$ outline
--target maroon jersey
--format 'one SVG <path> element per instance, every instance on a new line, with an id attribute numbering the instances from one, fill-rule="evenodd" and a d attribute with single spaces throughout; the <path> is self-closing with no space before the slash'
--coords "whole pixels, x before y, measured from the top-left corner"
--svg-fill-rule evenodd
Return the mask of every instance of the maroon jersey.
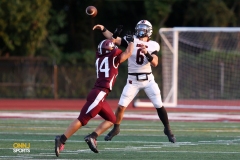
<path id="1" fill-rule="evenodd" d="M 123 51 L 117 48 L 106 54 L 101 55 L 100 56 L 98 52 L 96 52 L 96 60 L 95 64 L 96 68 L 97 79 L 95 83 L 95 87 L 106 88 L 110 90 L 111 91 L 114 84 L 116 80 L 116 78 L 118 74 L 118 68 L 120 61 L 120 60 L 119 56 L 122 52 Z"/>

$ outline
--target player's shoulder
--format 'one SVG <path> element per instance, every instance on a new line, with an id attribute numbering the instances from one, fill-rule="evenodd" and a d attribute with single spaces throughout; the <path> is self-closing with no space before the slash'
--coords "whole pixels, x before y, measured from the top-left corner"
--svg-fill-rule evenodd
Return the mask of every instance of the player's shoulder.
<path id="1" fill-rule="evenodd" d="M 159 46 L 159 43 L 155 41 L 151 40 L 149 40 L 148 43 L 155 46 Z"/>
<path id="2" fill-rule="evenodd" d="M 102 55 L 97 54 L 97 57 L 103 57 L 103 58 L 107 57 L 111 58 L 109 57 L 114 57 L 120 55 L 122 52 L 122 50 L 118 48 L 115 49 L 110 52 L 106 54 Z"/>
<path id="3" fill-rule="evenodd" d="M 122 52 L 122 50 L 118 48 L 114 49 L 116 50 L 112 50 L 114 51 L 114 56 L 117 56 L 121 54 Z"/>
<path id="4" fill-rule="evenodd" d="M 155 50 L 159 51 L 160 50 L 160 46 L 158 42 L 151 40 L 149 40 L 148 43 L 148 45 L 155 49 Z"/>

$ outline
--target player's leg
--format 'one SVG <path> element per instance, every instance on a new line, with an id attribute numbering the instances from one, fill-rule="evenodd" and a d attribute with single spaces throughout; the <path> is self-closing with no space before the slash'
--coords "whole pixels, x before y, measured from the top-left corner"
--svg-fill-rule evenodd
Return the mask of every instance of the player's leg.
<path id="1" fill-rule="evenodd" d="M 99 89 L 94 89 L 88 97 L 87 99 L 87 103 L 92 103 L 88 105 L 90 107 L 83 107 L 83 108 L 78 119 L 85 125 L 86 125 L 89 120 L 94 117 L 101 112 L 102 109 L 105 104 L 104 101 L 105 103 L 104 99 L 106 98 L 107 93 L 103 91 L 97 90 Z M 94 153 L 98 153 L 97 145 L 97 141 L 98 133 L 94 132 L 93 132 L 85 137 L 84 138 L 85 142 L 87 143 L 89 147 Z M 113 115 L 113 117 L 115 122 L 115 118 Z M 101 127 L 105 127 L 107 126 L 103 126 Z M 114 123 L 113 121 L 112 124 Z M 112 116 L 113 114 L 112 112 Z"/>
<path id="2" fill-rule="evenodd" d="M 105 101 L 101 103 L 102 107 L 102 108 L 98 114 L 104 119 L 106 120 L 104 121 L 100 124 L 98 126 L 89 136 L 93 137 L 93 138 L 97 139 L 98 135 L 99 136 L 108 129 L 115 123 L 116 119 L 116 118 L 111 108 L 107 102 Z"/>
<path id="3" fill-rule="evenodd" d="M 64 145 L 68 138 L 69 138 L 79 129 L 87 124 L 89 120 L 97 115 L 101 109 L 98 105 L 102 100 L 105 97 L 106 93 L 102 91 L 95 89 L 94 89 L 88 94 L 87 101 L 83 107 L 78 118 L 71 123 L 66 130 L 61 136 L 56 136 L 55 141 L 55 153 L 58 158 L 60 151 L 62 151 L 64 147 Z"/>
<path id="4" fill-rule="evenodd" d="M 81 128 L 82 124 L 81 123 L 78 119 L 75 119 L 68 127 L 64 133 L 64 134 L 66 137 L 67 138 L 71 137 L 77 130 Z"/>
<path id="5" fill-rule="evenodd" d="M 83 106 L 83 110 L 81 112 L 78 118 L 73 121 L 68 127 L 64 133 L 65 134 L 59 135 L 61 136 L 56 136 L 55 141 L 55 153 L 58 158 L 59 155 L 61 150 L 62 151 L 64 149 L 64 145 L 66 142 L 68 138 L 69 138 L 79 129 L 89 121 L 91 117 L 87 115 L 87 116 L 83 114 L 85 112 L 82 112 L 84 109 L 88 108 L 89 105 L 90 107 L 90 103 L 88 102 Z M 81 119 L 84 123 L 83 125 L 81 121 Z"/>
<path id="6" fill-rule="evenodd" d="M 126 108 L 127 107 L 124 107 L 120 105 L 119 105 L 116 111 L 115 112 L 116 117 L 116 121 L 113 128 L 105 137 L 105 141 L 110 141 L 112 138 L 120 133 L 120 125 L 123 118 L 124 112 Z"/>
<path id="7" fill-rule="evenodd" d="M 82 125 L 80 121 L 77 119 L 75 119 L 68 127 L 64 133 L 65 134 L 63 134 L 60 136 L 56 136 L 55 139 L 55 153 L 58 158 L 59 155 L 61 150 L 62 151 L 64 149 L 64 145 L 67 139 L 73 135 Z"/>
<path id="8" fill-rule="evenodd" d="M 95 131 L 85 137 L 85 140 L 89 147 L 93 152 L 98 153 L 97 144 L 97 137 L 99 136 L 108 129 L 115 123 L 116 119 L 116 118 L 111 108 L 108 103 L 104 100 L 102 103 L 102 100 L 99 104 L 100 107 L 101 105 L 101 109 L 98 114 L 104 119 L 106 120 L 104 121 L 100 124 L 98 126 L 95 130 Z"/>
<path id="9" fill-rule="evenodd" d="M 120 125 L 124 115 L 124 113 L 127 107 L 121 106 L 123 105 L 118 105 L 118 107 L 115 112 L 116 118 L 116 122 L 115 123 L 116 125 Z"/>
<path id="10" fill-rule="evenodd" d="M 109 141 L 110 140 L 120 132 L 120 125 L 124 115 L 124 112 L 129 104 L 137 94 L 139 92 L 139 88 L 137 82 L 129 80 L 128 78 L 128 82 L 125 86 L 121 95 L 119 102 L 119 104 L 115 112 L 116 120 L 116 121 L 113 128 L 105 137 L 105 141 Z M 129 82 L 131 81 L 131 83 Z"/>
<path id="11" fill-rule="evenodd" d="M 112 126 L 116 121 L 116 117 L 113 111 L 112 110 L 112 109 L 106 101 L 103 101 L 102 104 L 102 108 L 100 112 L 98 113 L 105 121 L 102 122 L 95 130 L 95 132 L 99 135 L 100 135 Z"/>
<path id="12" fill-rule="evenodd" d="M 113 123 L 110 121 L 105 120 L 105 121 L 102 122 L 94 131 L 97 135 L 96 139 L 98 136 L 99 136 L 111 127 L 114 123 Z"/>
<path id="13" fill-rule="evenodd" d="M 99 136 L 113 125 L 114 124 L 110 121 L 104 120 L 106 121 L 104 121 L 94 130 L 95 131 L 85 137 L 85 140 L 89 146 L 89 147 L 93 152 L 98 153 L 97 144 L 96 146 L 97 141 L 97 137 Z"/>
<path id="14" fill-rule="evenodd" d="M 172 133 L 171 130 L 170 126 L 167 112 L 164 106 L 163 105 L 162 101 L 159 87 L 157 83 L 153 80 L 152 81 L 151 80 L 145 89 L 144 87 L 144 90 L 147 95 L 153 104 L 157 111 L 159 118 L 164 126 L 164 134 L 167 135 L 168 138 L 170 142 L 175 143 L 176 139 Z"/>

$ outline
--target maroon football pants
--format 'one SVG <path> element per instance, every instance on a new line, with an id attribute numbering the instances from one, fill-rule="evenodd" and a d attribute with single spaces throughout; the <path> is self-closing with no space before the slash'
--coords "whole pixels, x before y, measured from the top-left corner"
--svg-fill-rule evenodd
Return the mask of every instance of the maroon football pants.
<path id="1" fill-rule="evenodd" d="M 112 121 L 110 122 L 115 123 L 116 119 L 115 115 L 108 103 L 106 102 L 105 98 L 107 97 L 108 93 L 105 91 L 100 90 L 100 89 L 95 88 L 91 90 L 87 97 L 87 101 L 83 107 L 78 118 L 79 121 L 81 122 L 82 126 L 85 126 L 88 122 L 90 119 L 94 118 L 97 114 L 107 121 Z"/>

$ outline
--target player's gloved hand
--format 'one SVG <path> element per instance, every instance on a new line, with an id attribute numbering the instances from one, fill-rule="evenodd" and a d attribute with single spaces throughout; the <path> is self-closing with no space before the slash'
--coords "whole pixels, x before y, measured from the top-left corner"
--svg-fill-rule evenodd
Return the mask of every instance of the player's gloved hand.
<path id="1" fill-rule="evenodd" d="M 134 38 L 133 35 L 135 34 L 130 31 L 128 31 L 125 36 L 126 36 L 126 40 L 130 43 L 130 42 L 134 42 Z"/>
<path id="2" fill-rule="evenodd" d="M 119 25 L 115 30 L 113 34 L 113 38 L 117 38 L 121 33 L 122 31 L 123 25 Z"/>

